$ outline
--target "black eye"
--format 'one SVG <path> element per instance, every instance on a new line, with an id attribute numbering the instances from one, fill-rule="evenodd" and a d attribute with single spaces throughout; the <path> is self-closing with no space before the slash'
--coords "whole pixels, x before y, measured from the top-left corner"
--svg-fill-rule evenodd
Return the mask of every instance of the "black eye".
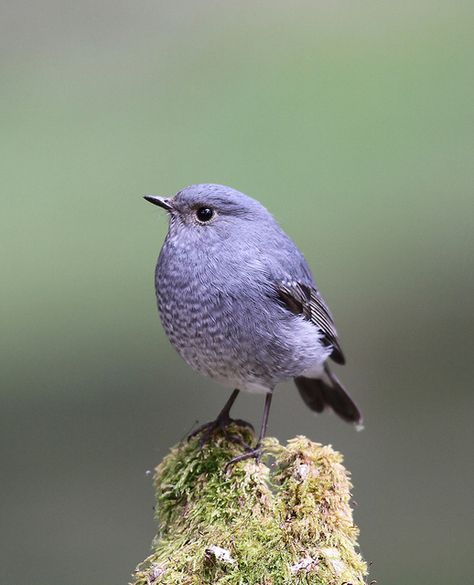
<path id="1" fill-rule="evenodd" d="M 210 220 L 213 217 L 214 213 L 213 209 L 208 207 L 201 207 L 197 209 L 196 214 L 198 220 L 202 222 L 206 222 Z"/>

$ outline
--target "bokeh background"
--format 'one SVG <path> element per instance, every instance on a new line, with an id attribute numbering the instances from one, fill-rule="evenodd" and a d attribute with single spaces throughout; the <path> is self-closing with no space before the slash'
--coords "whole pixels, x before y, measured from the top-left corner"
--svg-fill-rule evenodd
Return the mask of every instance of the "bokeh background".
<path id="1" fill-rule="evenodd" d="M 339 373 L 365 412 L 366 430 L 360 434 L 329 414 L 315 418 L 303 405 L 291 384 L 278 389 L 269 430 L 283 440 L 300 433 L 342 449 L 352 473 L 362 551 L 378 584 L 432 585 L 470 582 L 472 537 L 473 277 L 473 7 L 469 0 L 255 2 L 82 0 L 2 1 L 0 5 L 1 123 L 1 237 L 0 582 L 42 585 L 126 584 L 135 565 L 147 555 L 154 530 L 152 485 L 146 473 L 195 423 L 215 416 L 228 392 L 190 372 L 167 342 L 156 313 L 153 283 L 154 264 L 166 231 L 166 217 L 139 197 L 145 193 L 171 194 L 191 182 L 218 182 L 234 186 L 263 201 L 302 248 L 333 311 L 349 362 Z M 263 403 L 257 396 L 242 396 L 234 413 L 258 424 Z"/>

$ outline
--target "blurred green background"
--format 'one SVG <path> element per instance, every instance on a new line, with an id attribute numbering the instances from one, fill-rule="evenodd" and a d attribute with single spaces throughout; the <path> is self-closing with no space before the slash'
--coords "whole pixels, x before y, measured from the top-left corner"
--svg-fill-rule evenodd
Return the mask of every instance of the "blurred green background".
<path id="1" fill-rule="evenodd" d="M 329 413 L 316 418 L 304 407 L 291 384 L 278 388 L 269 430 L 282 440 L 301 433 L 341 449 L 352 472 L 362 551 L 378 584 L 433 585 L 469 582 L 471 575 L 472 504 L 473 268 L 473 10 L 471 1 L 290 2 L 144 1 L 2 1 L 0 5 L 1 121 L 1 235 L 0 582 L 42 585 L 126 583 L 135 565 L 146 556 L 154 531 L 152 481 L 145 474 L 195 423 L 215 416 L 228 392 L 193 373 L 169 346 L 158 320 L 153 287 L 154 264 L 166 231 L 166 218 L 139 197 L 144 193 L 172 194 L 191 182 L 218 182 L 233 186 L 263 201 L 302 248 L 335 315 L 349 364 L 339 373 L 365 412 L 366 430 L 359 434 Z M 234 413 L 258 424 L 263 401 L 248 394 L 240 399 Z"/>

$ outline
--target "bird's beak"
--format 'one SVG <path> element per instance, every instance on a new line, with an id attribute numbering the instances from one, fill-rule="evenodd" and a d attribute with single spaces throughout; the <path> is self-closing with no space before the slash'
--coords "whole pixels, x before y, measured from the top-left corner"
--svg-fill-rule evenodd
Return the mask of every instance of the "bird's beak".
<path id="1" fill-rule="evenodd" d="M 153 195 L 147 195 L 143 197 L 145 200 L 166 210 L 167 211 L 172 211 L 173 207 L 171 199 L 164 197 Z"/>

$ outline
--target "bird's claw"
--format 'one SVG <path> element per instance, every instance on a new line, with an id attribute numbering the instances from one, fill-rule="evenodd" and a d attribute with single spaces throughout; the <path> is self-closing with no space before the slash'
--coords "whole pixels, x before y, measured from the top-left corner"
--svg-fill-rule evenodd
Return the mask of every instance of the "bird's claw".
<path id="1" fill-rule="evenodd" d="M 252 424 L 242 419 L 229 419 L 231 423 L 233 423 L 237 426 L 241 427 L 245 427 L 249 429 L 253 432 L 254 432 L 254 428 Z"/>
<path id="2" fill-rule="evenodd" d="M 245 452 L 233 458 L 225 464 L 225 468 L 226 472 L 232 464 L 233 465 L 238 462 L 254 458 L 257 464 L 259 463 L 263 453 L 262 445 L 259 442 L 254 448 L 248 447 Z"/>
<path id="3" fill-rule="evenodd" d="M 227 416 L 223 416 L 202 425 L 190 434 L 188 436 L 188 441 L 197 435 L 202 434 L 199 442 L 201 449 L 207 443 L 208 443 L 211 437 L 216 431 L 220 431 L 226 439 L 232 442 L 237 443 L 248 449 L 251 447 L 239 436 L 228 431 L 227 428 L 233 423 L 239 426 L 243 426 L 248 427 L 253 430 L 253 426 L 249 423 L 240 419 L 235 420 Z"/>

